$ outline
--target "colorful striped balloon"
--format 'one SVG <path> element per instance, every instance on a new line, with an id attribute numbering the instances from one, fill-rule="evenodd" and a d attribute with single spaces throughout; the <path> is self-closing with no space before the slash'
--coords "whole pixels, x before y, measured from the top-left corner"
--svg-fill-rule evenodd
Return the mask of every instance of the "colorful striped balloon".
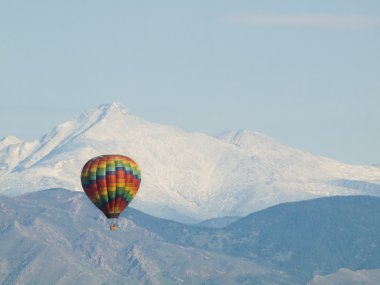
<path id="1" fill-rule="evenodd" d="M 122 155 L 102 155 L 89 160 L 84 166 L 81 173 L 81 181 L 84 191 L 90 200 L 104 213 L 107 218 L 117 218 L 121 213 L 129 204 L 138 192 L 141 180 L 141 174 L 139 166 L 130 158 Z"/>

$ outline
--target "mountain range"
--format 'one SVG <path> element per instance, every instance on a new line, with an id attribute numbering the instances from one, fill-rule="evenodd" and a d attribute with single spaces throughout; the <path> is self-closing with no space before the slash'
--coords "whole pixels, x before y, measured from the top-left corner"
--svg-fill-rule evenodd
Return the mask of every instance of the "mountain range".
<path id="1" fill-rule="evenodd" d="M 380 210 L 380 198 L 368 196 L 329 197 L 282 204 L 245 216 L 221 228 L 188 225 L 151 216 L 128 207 L 119 220 L 119 230 L 112 232 L 108 230 L 108 223 L 105 218 L 83 193 L 59 189 L 51 189 L 21 195 L 14 197 L 0 196 L 0 284 L 8 284 L 191 284 L 307 284 L 311 285 L 342 284 L 376 284 L 380 278 Z"/>
<path id="2" fill-rule="evenodd" d="M 240 217 L 280 203 L 336 195 L 380 195 L 380 168 L 373 166 L 361 166 L 344 164 L 328 158 L 316 155 L 284 145 L 263 134 L 248 130 L 231 131 L 215 136 L 199 133 L 189 133 L 174 127 L 148 122 L 129 113 L 125 107 L 117 102 L 100 106 L 96 109 L 85 112 L 76 118 L 59 125 L 41 138 L 31 141 L 22 141 L 12 136 L 7 136 L 0 141 L 0 193 L 9 196 L 15 196 L 23 193 L 52 188 L 63 188 L 81 191 L 80 173 L 83 166 L 89 159 L 97 155 L 118 153 L 129 156 L 140 165 L 142 172 L 142 183 L 138 194 L 131 206 L 144 212 L 159 217 L 190 223 L 195 223 L 206 219 L 229 216 Z"/>

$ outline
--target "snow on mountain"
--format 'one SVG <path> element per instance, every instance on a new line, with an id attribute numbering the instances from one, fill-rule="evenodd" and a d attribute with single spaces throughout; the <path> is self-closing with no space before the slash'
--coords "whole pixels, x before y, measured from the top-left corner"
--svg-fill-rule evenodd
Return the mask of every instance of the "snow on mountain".
<path id="1" fill-rule="evenodd" d="M 349 179 L 373 181 L 380 182 L 379 172 L 368 166 L 356 166 L 344 164 L 325 157 L 313 155 L 313 154 L 280 144 L 268 136 L 255 132 L 247 130 L 241 130 L 236 132 L 228 132 L 218 136 L 222 140 L 236 146 L 240 149 L 244 151 L 249 155 L 259 158 L 271 168 L 274 170 L 280 170 L 282 175 L 284 175 L 288 180 L 293 181 L 304 178 L 302 176 L 312 176 L 315 178 L 323 178 L 330 177 L 333 179 L 338 176 L 341 179 Z"/>
<path id="2" fill-rule="evenodd" d="M 0 193 L 11 195 L 43 189 L 58 187 L 81 190 L 80 179 L 81 169 L 85 162 L 96 155 L 118 153 L 132 157 L 142 168 L 142 183 L 139 193 L 131 206 L 150 214 L 187 222 L 222 216 L 241 216 L 281 202 L 292 201 L 330 195 L 352 195 L 359 194 L 380 195 L 380 169 L 369 166 L 352 166 L 285 146 L 262 134 L 245 130 L 226 133 L 216 137 L 198 133 L 188 133 L 174 127 L 151 123 L 130 114 L 124 106 L 118 103 L 112 103 L 84 113 L 77 118 L 59 125 L 39 140 L 30 142 L 23 142 L 13 139 L 8 140 L 0 151 Z"/>
<path id="3" fill-rule="evenodd" d="M 17 138 L 13 136 L 8 136 L 0 140 L 0 174 L 8 170 L 12 169 L 18 165 L 20 161 L 29 156 L 39 143 L 38 141 L 24 142 Z"/>
<path id="4" fill-rule="evenodd" d="M 14 136 L 10 136 L 10 135 L 5 137 L 0 140 L 0 150 L 10 145 L 16 144 L 21 142 L 21 140 Z"/>

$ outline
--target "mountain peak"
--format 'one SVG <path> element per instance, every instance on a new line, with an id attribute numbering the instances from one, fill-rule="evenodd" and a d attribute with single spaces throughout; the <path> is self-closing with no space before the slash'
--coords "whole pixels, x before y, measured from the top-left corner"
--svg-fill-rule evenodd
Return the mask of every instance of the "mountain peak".
<path id="1" fill-rule="evenodd" d="M 346 165 L 285 146 L 266 136 L 257 132 L 245 130 L 226 133 L 217 139 L 198 133 L 189 133 L 170 127 L 145 121 L 128 113 L 126 109 L 120 102 L 102 105 L 84 113 L 75 119 L 59 125 L 35 143 L 21 143 L 0 149 L 0 193 L 11 195 L 19 193 L 58 187 L 81 190 L 79 172 L 89 158 L 105 153 L 120 153 L 131 157 L 137 162 L 143 171 L 143 180 L 142 189 L 132 206 L 162 217 L 168 217 L 184 221 L 204 219 L 221 216 L 240 216 L 282 202 L 305 199 L 317 196 L 359 194 L 371 194 L 378 195 L 380 182 L 380 169 L 373 167 L 357 167 Z"/>
<path id="2" fill-rule="evenodd" d="M 121 103 L 115 102 L 107 103 L 99 105 L 98 107 L 84 112 L 73 121 L 68 122 L 79 126 L 82 130 L 87 129 L 104 120 L 105 119 L 115 116 L 120 116 L 125 117 L 123 116 L 129 115 L 128 109 Z"/>
<path id="3" fill-rule="evenodd" d="M 9 135 L 0 139 L 0 149 L 1 149 L 10 145 L 21 143 L 21 140 L 14 136 Z"/>
<path id="4" fill-rule="evenodd" d="M 223 141 L 240 147 L 244 147 L 246 145 L 253 145 L 271 142 L 273 142 L 273 139 L 265 135 L 255 131 L 243 129 L 240 129 L 240 130 L 224 132 L 216 137 Z"/>
<path id="5" fill-rule="evenodd" d="M 22 141 L 18 138 L 14 136 L 10 135 L 9 135 L 7 136 L 6 136 L 0 139 L 0 142 L 8 142 L 13 144 L 14 143 L 18 143 Z"/>
<path id="6" fill-rule="evenodd" d="M 111 102 L 113 103 L 106 104 L 102 104 L 98 107 L 98 111 L 99 110 L 103 112 L 112 112 L 116 111 L 124 113 L 128 113 L 128 109 L 121 103 L 117 102 Z"/>

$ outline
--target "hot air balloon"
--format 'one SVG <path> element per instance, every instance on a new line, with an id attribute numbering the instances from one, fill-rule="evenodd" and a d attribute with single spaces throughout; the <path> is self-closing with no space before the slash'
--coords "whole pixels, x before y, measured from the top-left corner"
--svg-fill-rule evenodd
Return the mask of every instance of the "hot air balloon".
<path id="1" fill-rule="evenodd" d="M 122 212 L 130 203 L 136 195 L 140 185 L 141 179 L 141 174 L 139 166 L 130 158 L 122 155 L 102 155 L 93 158 L 86 163 L 83 168 L 81 174 L 81 182 L 85 193 L 95 206 L 101 210 L 108 219 L 113 219 L 110 226 L 110 230 L 117 230 L 116 220 Z"/>

